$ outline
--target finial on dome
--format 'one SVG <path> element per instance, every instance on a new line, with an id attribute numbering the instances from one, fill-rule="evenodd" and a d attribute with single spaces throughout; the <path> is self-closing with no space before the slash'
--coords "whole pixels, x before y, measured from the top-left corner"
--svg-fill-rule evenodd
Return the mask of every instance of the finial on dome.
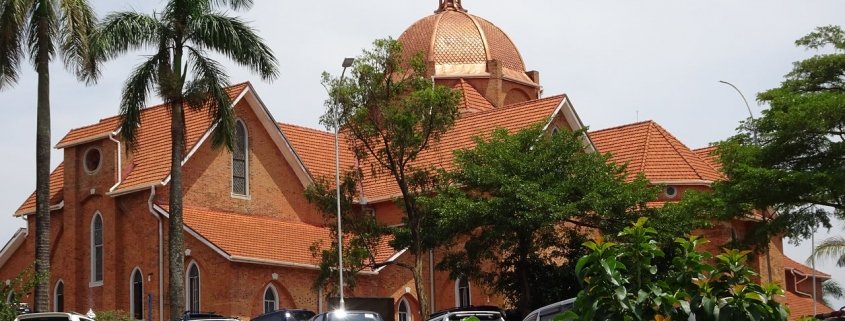
<path id="1" fill-rule="evenodd" d="M 467 12 L 467 10 L 462 7 L 461 0 L 439 0 L 439 7 L 437 11 L 435 11 L 435 13 L 439 13 L 445 11 L 454 11 Z"/>

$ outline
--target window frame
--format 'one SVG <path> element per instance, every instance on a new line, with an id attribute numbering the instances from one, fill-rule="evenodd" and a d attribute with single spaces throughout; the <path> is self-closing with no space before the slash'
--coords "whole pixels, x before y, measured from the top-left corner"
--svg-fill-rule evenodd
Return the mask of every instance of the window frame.
<path id="1" fill-rule="evenodd" d="M 104 258 L 105 254 L 104 239 L 104 220 L 100 211 L 95 211 L 90 224 L 90 235 L 89 233 L 90 241 L 90 280 L 89 287 L 98 287 L 103 285 L 104 279 Z M 96 233 L 98 220 L 99 218 L 100 238 L 100 244 L 96 244 Z M 97 250 L 98 246 L 100 250 L 99 256 L 100 260 L 98 265 L 97 258 L 98 255 Z M 97 277 L 98 267 L 99 269 L 99 280 Z"/>
<path id="2" fill-rule="evenodd" d="M 471 287 L 469 280 L 465 277 L 460 277 L 455 280 L 455 307 L 459 307 L 472 306 Z M 466 282 L 466 296 L 467 300 L 466 305 L 462 305 L 461 298 L 462 300 L 461 291 L 461 287 L 462 289 L 461 283 Z"/>
<path id="3" fill-rule="evenodd" d="M 143 274 L 140 267 L 135 267 L 130 275 L 129 282 L 129 291 L 130 295 L 129 300 L 129 307 L 130 305 L 129 314 L 130 320 L 144 320 L 144 285 Z M 136 274 L 140 280 L 140 293 L 136 293 L 135 288 L 135 278 Z M 136 305 L 136 295 L 140 295 L 140 307 Z M 141 318 L 136 318 L 136 312 L 140 313 Z"/>
<path id="4" fill-rule="evenodd" d="M 60 278 L 55 284 L 53 291 L 53 312 L 64 312 L 64 281 Z M 61 288 L 61 292 L 59 292 L 60 286 Z M 61 309 L 59 306 L 61 301 Z"/>
<path id="5" fill-rule="evenodd" d="M 277 290 L 273 284 L 268 284 L 265 288 L 263 292 L 262 299 L 262 307 L 265 314 L 275 311 L 279 309 L 279 295 Z M 273 309 L 269 311 L 267 309 L 267 303 L 270 303 L 267 299 L 267 294 L 268 292 L 273 294 Z"/>
<path id="6" fill-rule="evenodd" d="M 244 135 L 243 149 L 244 153 L 244 194 L 237 193 L 235 190 L 235 159 L 236 151 L 232 151 L 231 156 L 231 171 L 230 179 L 231 187 L 230 189 L 231 197 L 236 198 L 250 199 L 250 195 L 249 164 L 250 166 L 249 157 L 249 133 L 245 122 L 241 119 L 235 119 L 235 148 L 238 149 L 237 132 L 239 126 L 243 129 Z"/>
<path id="7" fill-rule="evenodd" d="M 195 312 L 201 311 L 202 284 L 201 283 L 202 278 L 201 274 L 202 274 L 198 264 L 194 261 L 191 261 L 188 265 L 185 271 L 185 307 L 186 311 Z M 192 294 L 191 281 L 190 276 L 191 268 L 196 268 L 197 274 L 197 294 L 196 292 L 197 310 L 192 309 L 191 302 L 193 298 Z"/>
<path id="8" fill-rule="evenodd" d="M 98 146 L 93 146 L 86 149 L 83 153 L 81 163 L 82 161 L 82 167 L 84 171 L 87 175 L 94 175 L 99 172 L 103 165 L 103 160 L 104 156 L 102 151 Z M 92 151 L 96 151 L 99 155 L 99 160 L 96 168 L 91 169 L 88 165 L 88 159 L 89 155 Z"/>
<path id="9" fill-rule="evenodd" d="M 407 299 L 408 298 L 403 297 L 399 300 L 399 304 L 397 308 L 397 321 L 413 321 L 413 314 L 411 313 L 411 309 L 410 304 Z M 403 305 L 406 309 L 403 313 L 402 309 Z M 405 315 L 405 320 L 401 319 L 403 314 Z"/>

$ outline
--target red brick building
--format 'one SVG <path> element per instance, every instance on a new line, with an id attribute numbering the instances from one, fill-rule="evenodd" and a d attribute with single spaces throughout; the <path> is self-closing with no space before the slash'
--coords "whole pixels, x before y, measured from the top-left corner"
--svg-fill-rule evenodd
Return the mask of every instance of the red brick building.
<path id="1" fill-rule="evenodd" d="M 228 90 L 237 118 L 238 150 L 213 149 L 208 139 L 215 127 L 205 112 L 187 111 L 187 155 L 183 164 L 184 188 L 186 308 L 249 318 L 276 307 L 305 308 L 317 311 L 326 309 L 325 295 L 311 287 L 317 275 L 317 264 L 308 247 L 329 237 L 320 212 L 303 198 L 303 190 L 317 178 L 334 176 L 332 133 L 277 122 L 248 83 L 233 86 Z M 70 131 L 55 147 L 64 151 L 64 161 L 51 174 L 51 306 L 56 310 L 77 311 L 122 309 L 138 319 L 166 320 L 167 261 L 165 247 L 167 238 L 170 138 L 168 109 L 162 105 L 143 110 L 137 149 L 128 152 L 119 137 L 118 117 L 111 117 Z M 542 122 L 548 131 L 581 129 L 583 125 L 566 95 L 542 97 L 538 71 L 528 71 L 515 45 L 502 30 L 482 18 L 468 14 L 458 0 L 441 0 L 437 12 L 414 23 L 399 38 L 408 53 L 423 51 L 435 82 L 462 90 L 461 119 L 439 142 L 419 156 L 418 162 L 448 168 L 452 166 L 452 150 L 473 147 L 472 138 L 502 127 L 514 131 Z M 643 173 L 655 184 L 666 184 L 666 191 L 652 206 L 679 199 L 688 189 L 706 189 L 714 181 L 722 178 L 707 149 L 692 151 L 652 121 L 592 132 L 584 140 L 587 152 L 612 152 L 614 161 L 628 163 L 630 174 Z M 396 310 L 417 311 L 411 273 L 391 265 L 362 273 L 351 297 L 392 299 Z M 501 299 L 468 282 L 453 279 L 427 265 L 425 277 L 433 311 L 464 304 L 501 304 Z M 807 268 L 783 257 L 780 241 L 773 243 L 771 258 L 775 280 L 792 288 L 786 302 L 795 308 L 811 306 L 805 291 Z M 10 279 L 34 261 L 34 219 L 27 228 L 18 232 L 0 252 L 0 280 Z M 367 177 L 361 191 L 381 224 L 401 224 L 401 212 L 390 200 L 400 193 L 387 177 Z M 718 228 L 702 232 L 717 245 L 753 227 L 753 222 L 725 222 Z M 382 260 L 409 260 L 408 255 L 383 246 L 376 255 Z M 341 146 L 341 166 L 348 169 L 357 165 L 347 146 Z M 25 216 L 34 214 L 34 197 L 29 197 L 14 215 Z M 421 320 L 419 315 L 410 314 L 408 320 Z M 762 261 L 754 266 L 765 274 Z M 435 262 L 437 254 L 431 253 L 429 262 Z"/>

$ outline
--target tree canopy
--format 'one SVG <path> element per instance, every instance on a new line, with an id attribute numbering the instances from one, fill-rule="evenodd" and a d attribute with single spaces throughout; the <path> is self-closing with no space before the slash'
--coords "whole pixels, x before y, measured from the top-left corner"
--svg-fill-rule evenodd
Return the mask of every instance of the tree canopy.
<path id="1" fill-rule="evenodd" d="M 537 307 L 575 295 L 579 289 L 574 277 L 574 261 L 584 254 L 581 244 L 593 233 L 602 232 L 617 233 L 632 219 L 647 212 L 646 202 L 654 199 L 657 193 L 642 176 L 626 182 L 625 167 L 608 162 L 608 156 L 585 151 L 583 140 L 584 131 L 561 131 L 555 134 L 547 134 L 540 124 L 514 133 L 498 128 L 486 138 L 476 138 L 475 148 L 455 152 L 455 169 L 443 174 L 435 192 L 419 201 L 432 213 L 430 223 L 440 236 L 450 238 L 453 242 L 440 266 L 451 271 L 453 277 L 469 277 L 506 296 L 524 315 Z M 549 279 L 559 283 L 550 286 Z"/>

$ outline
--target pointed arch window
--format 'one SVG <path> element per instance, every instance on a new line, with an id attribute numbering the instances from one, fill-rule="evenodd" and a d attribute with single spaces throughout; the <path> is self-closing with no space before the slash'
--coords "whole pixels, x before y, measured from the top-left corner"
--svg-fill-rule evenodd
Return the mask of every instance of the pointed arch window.
<path id="1" fill-rule="evenodd" d="M 103 222 L 102 215 L 98 212 L 94 214 L 91 225 L 91 286 L 97 286 L 102 285 L 103 279 L 103 257 L 104 253 L 103 236 Z"/>
<path id="2" fill-rule="evenodd" d="M 408 301 L 404 298 L 402 298 L 399 303 L 398 312 L 398 321 L 413 321 L 412 316 L 410 312 L 410 307 Z"/>
<path id="3" fill-rule="evenodd" d="M 264 313 L 267 313 L 275 311 L 278 309 L 278 297 L 276 289 L 273 285 L 267 285 L 269 286 L 265 289 L 263 303 L 264 309 Z"/>
<path id="4" fill-rule="evenodd" d="M 143 299 L 143 279 L 142 274 L 139 268 L 136 268 L 133 272 L 130 279 L 130 314 L 134 320 L 144 320 Z"/>
<path id="5" fill-rule="evenodd" d="M 232 194 L 238 196 L 248 196 L 248 145 L 248 133 L 244 122 L 238 119 L 235 123 L 234 149 L 232 155 Z"/>
<path id="6" fill-rule="evenodd" d="M 456 307 L 465 307 L 471 305 L 471 298 L 470 285 L 466 277 L 461 277 L 456 280 L 456 291 L 455 289 L 456 297 Z"/>
<path id="7" fill-rule="evenodd" d="M 190 311 L 200 311 L 200 272 L 198 267 L 195 262 L 191 262 L 188 267 L 187 275 L 186 280 L 186 308 Z"/>
<path id="8" fill-rule="evenodd" d="M 64 284 L 62 280 L 58 280 L 56 284 L 53 297 L 54 299 L 54 312 L 64 312 Z"/>

